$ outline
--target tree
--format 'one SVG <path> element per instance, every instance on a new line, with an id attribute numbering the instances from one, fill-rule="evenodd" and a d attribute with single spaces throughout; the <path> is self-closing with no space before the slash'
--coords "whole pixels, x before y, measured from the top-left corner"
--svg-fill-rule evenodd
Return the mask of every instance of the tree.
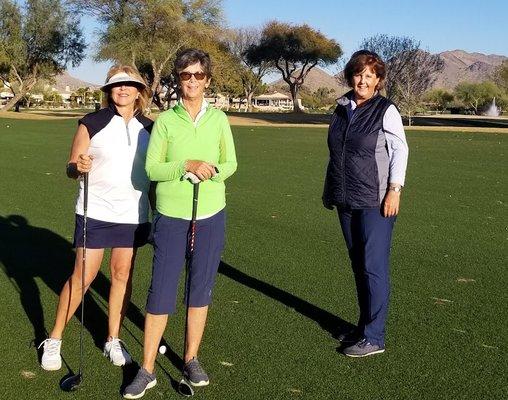
<path id="1" fill-rule="evenodd" d="M 409 122 L 411 126 L 411 117 L 421 102 L 422 96 L 432 85 L 436 79 L 436 74 L 444 68 L 444 62 L 438 55 L 434 55 L 420 49 L 420 42 L 412 38 L 389 36 L 381 34 L 363 40 L 359 48 L 376 52 L 385 62 L 387 67 L 387 78 L 385 87 L 387 97 L 397 103 L 401 110 L 409 118 Z"/>
<path id="2" fill-rule="evenodd" d="M 464 105 L 473 109 L 475 114 L 479 114 L 479 111 L 493 101 L 494 98 L 502 99 L 503 95 L 502 91 L 492 82 L 488 81 L 484 81 L 486 82 L 478 83 L 462 82 L 457 85 L 455 89 L 455 96 L 464 103 Z"/>
<path id="3" fill-rule="evenodd" d="M 93 105 L 96 100 L 96 94 L 94 94 L 98 91 L 88 87 L 80 87 L 74 91 L 71 95 L 71 101 L 77 106 L 81 105 L 85 107 Z"/>
<path id="4" fill-rule="evenodd" d="M 335 91 L 336 90 L 324 87 L 319 87 L 315 92 L 311 92 L 303 86 L 301 93 L 302 101 L 306 108 L 315 109 L 327 109 L 331 107 L 335 102 Z"/>
<path id="5" fill-rule="evenodd" d="M 171 74 L 171 65 L 178 50 L 184 47 L 197 46 L 206 39 L 214 36 L 215 29 L 222 20 L 222 13 L 219 0 L 72 0 L 76 8 L 97 17 L 104 27 L 99 36 L 99 49 L 96 56 L 97 60 L 107 60 L 134 65 L 144 74 L 154 95 L 155 103 L 162 109 L 162 103 L 161 97 L 164 88 L 161 84 L 161 80 Z"/>
<path id="6" fill-rule="evenodd" d="M 504 91 L 507 96 L 508 94 L 508 60 L 506 60 L 498 67 L 497 67 L 493 75 L 493 81 Z"/>
<path id="7" fill-rule="evenodd" d="M 284 81 L 288 84 L 294 105 L 294 112 L 302 112 L 297 100 L 298 93 L 302 86 L 309 71 L 317 65 L 327 65 L 337 62 L 342 53 L 341 47 L 335 40 L 326 38 L 323 34 L 307 25 L 293 25 L 275 21 L 271 21 L 264 27 L 259 44 L 251 46 L 247 51 L 246 56 L 249 62 L 256 65 L 265 62 L 272 63 L 280 72 Z"/>
<path id="8" fill-rule="evenodd" d="M 433 106 L 438 110 L 442 111 L 446 109 L 451 103 L 454 99 L 454 95 L 446 90 L 444 89 L 434 89 L 427 92 L 424 97 L 424 100 L 429 103 Z"/>
<path id="9" fill-rule="evenodd" d="M 209 54 L 212 61 L 212 77 L 211 84 L 206 92 L 211 93 L 221 93 L 227 96 L 236 97 L 241 97 L 242 93 L 242 87 L 238 70 L 238 65 L 237 61 L 224 45 L 222 42 L 213 37 L 209 37 L 202 40 L 199 44 L 192 47 L 198 47 Z M 169 105 L 175 94 L 178 95 L 177 78 L 173 70 L 169 67 L 161 77 L 159 88 L 154 95 L 153 101 L 160 109 L 164 109 Z M 147 77 L 149 82 L 152 81 L 152 70 L 150 65 L 146 64 L 141 67 L 140 71 Z"/>
<path id="10" fill-rule="evenodd" d="M 252 97 L 256 94 L 260 92 L 263 86 L 262 78 L 274 68 L 272 62 L 263 60 L 259 60 L 251 61 L 248 57 L 249 48 L 260 45 L 261 35 L 261 31 L 256 28 L 241 28 L 230 31 L 226 40 L 226 44 L 230 52 L 237 59 L 237 64 L 240 68 L 237 67 L 235 73 L 240 76 L 243 92 L 241 97 L 244 97 L 246 101 L 246 111 L 252 111 Z"/>
<path id="11" fill-rule="evenodd" d="M 45 103 L 49 106 L 51 107 L 55 107 L 59 106 L 63 104 L 63 99 L 61 95 L 58 92 L 50 90 L 48 90 L 44 93 L 43 94 Z"/>
<path id="12" fill-rule="evenodd" d="M 36 83 L 31 89 L 30 92 L 28 92 L 20 99 L 16 105 L 21 105 L 27 108 L 31 107 L 33 103 L 39 105 L 44 102 L 44 98 L 40 99 L 38 95 L 42 95 L 45 90 L 46 82 L 41 80 Z"/>
<path id="13" fill-rule="evenodd" d="M 0 21 L 0 78 L 3 83 L 10 88 L 14 96 L 2 109 L 7 110 L 11 108 L 42 79 L 50 79 L 63 71 L 69 62 L 74 66 L 78 65 L 84 57 L 85 45 L 79 25 L 79 21 L 75 19 L 59 0 L 26 0 L 25 9 L 23 13 L 17 4 L 11 0 L 0 0 L 0 10 L 2 17 Z"/>
<path id="14" fill-rule="evenodd" d="M 103 92 L 99 89 L 94 89 L 92 93 L 94 103 L 96 104 L 99 103 L 99 105 L 102 101 L 103 97 Z"/>
<path id="15" fill-rule="evenodd" d="M 401 72 L 398 80 L 394 86 L 394 97 L 403 114 L 408 117 L 409 125 L 412 125 L 412 116 L 421 103 L 423 95 L 431 86 L 436 79 L 434 73 L 443 69 L 444 63 L 439 56 L 435 56 L 423 51 L 413 52 L 411 60 Z"/>
<path id="16" fill-rule="evenodd" d="M 201 48 L 210 54 L 212 61 L 212 78 L 210 86 L 207 91 L 216 94 L 223 94 L 231 98 L 243 97 L 242 74 L 242 66 L 238 64 L 238 59 L 231 53 L 225 43 L 214 39 L 210 39 L 202 43 Z"/>

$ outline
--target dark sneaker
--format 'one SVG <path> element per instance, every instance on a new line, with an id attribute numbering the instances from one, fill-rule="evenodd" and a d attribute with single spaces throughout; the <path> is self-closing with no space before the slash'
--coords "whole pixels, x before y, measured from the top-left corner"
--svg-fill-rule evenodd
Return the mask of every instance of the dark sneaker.
<path id="1" fill-rule="evenodd" d="M 151 374 L 144 368 L 140 368 L 131 384 L 125 388 L 123 393 L 123 397 L 127 399 L 137 399 L 142 397 L 145 393 L 146 389 L 149 389 L 155 386 L 157 382 L 155 373 Z"/>
<path id="2" fill-rule="evenodd" d="M 363 338 L 361 334 L 356 331 L 358 330 L 353 329 L 353 330 L 339 334 L 337 338 L 341 343 L 356 343 Z"/>
<path id="3" fill-rule="evenodd" d="M 353 357 L 363 357 L 381 353 L 382 353 L 386 350 L 378 345 L 370 343 L 367 339 L 363 339 L 351 346 L 344 349 L 343 352 L 346 356 Z"/>
<path id="4" fill-rule="evenodd" d="M 199 387 L 201 386 L 205 386 L 209 384 L 209 380 L 208 376 L 204 370 L 201 366 L 197 358 L 193 358 L 185 364 L 184 369 L 184 377 L 191 385 Z"/>

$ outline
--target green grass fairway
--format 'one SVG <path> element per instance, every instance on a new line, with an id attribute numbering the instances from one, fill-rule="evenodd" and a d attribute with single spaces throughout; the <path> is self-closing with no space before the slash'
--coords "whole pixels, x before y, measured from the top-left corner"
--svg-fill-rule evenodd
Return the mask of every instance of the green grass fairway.
<path id="1" fill-rule="evenodd" d="M 240 169 L 228 182 L 228 217 L 227 244 L 216 286 L 208 325 L 200 357 L 212 379 L 209 388 L 197 390 L 196 399 L 314 399 L 360 400 L 425 399 L 508 399 L 507 182 L 508 135 L 476 133 L 409 131 L 410 164 L 392 251 L 392 293 L 385 354 L 363 359 L 349 359 L 337 352 L 337 330 L 356 322 L 357 315 L 354 285 L 336 214 L 323 208 L 320 200 L 327 153 L 325 128 L 233 127 Z M 85 380 L 78 393 L 60 393 L 58 382 L 68 371 L 65 366 L 59 372 L 45 372 L 39 367 L 36 350 L 28 344 L 52 326 L 58 293 L 73 264 L 72 238 L 76 184 L 63 174 L 76 120 L 40 121 L 0 119 L 0 298 L 2 321 L 0 328 L 2 364 L 0 392 L 3 399 L 115 399 L 131 373 L 110 365 L 101 353 L 106 331 L 109 270 L 103 267 L 86 300 Z M 151 247 L 139 250 L 132 303 L 121 334 L 136 361 L 142 358 L 144 306 L 151 273 Z M 182 351 L 183 307 L 170 321 L 165 337 L 171 350 L 158 358 L 158 385 L 146 393 L 145 399 L 179 398 L 167 378 L 179 379 L 178 358 Z M 78 363 L 79 319 L 72 319 L 65 334 L 62 352 L 66 365 L 76 370 Z"/>

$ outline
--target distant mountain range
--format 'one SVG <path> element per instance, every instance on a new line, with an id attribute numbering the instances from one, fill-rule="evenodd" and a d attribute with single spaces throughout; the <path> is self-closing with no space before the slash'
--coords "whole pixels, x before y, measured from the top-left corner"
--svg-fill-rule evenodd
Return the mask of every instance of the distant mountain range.
<path id="1" fill-rule="evenodd" d="M 489 79 L 496 67 L 500 65 L 504 60 L 508 60 L 508 57 L 500 55 L 486 55 L 479 53 L 469 53 L 462 50 L 455 50 L 439 53 L 445 64 L 444 68 L 437 76 L 436 82 L 434 83 L 433 88 L 441 88 L 453 90 L 457 84 L 463 81 L 476 82 L 480 82 Z M 305 80 L 304 86 L 312 92 L 321 87 L 332 88 L 338 97 L 350 89 L 339 84 L 337 79 L 331 74 L 315 66 L 310 72 Z M 99 88 L 100 85 L 89 83 L 73 77 L 66 72 L 56 77 L 56 84 L 52 85 L 59 91 L 65 91 L 68 89 L 72 92 L 81 87 Z M 270 89 L 280 91 L 287 93 L 288 89 L 287 84 L 281 79 L 268 84 Z"/>
<path id="2" fill-rule="evenodd" d="M 65 70 L 63 73 L 55 77 L 55 83 L 49 86 L 55 87 L 59 92 L 73 92 L 79 88 L 88 87 L 95 89 L 100 87 L 100 85 L 90 83 L 76 78 L 72 76 Z"/>
<path id="3" fill-rule="evenodd" d="M 439 53 L 445 64 L 443 70 L 438 74 L 435 82 L 432 88 L 442 88 L 450 90 L 454 89 L 458 83 L 465 81 L 474 82 L 481 82 L 489 79 L 494 71 L 504 60 L 508 60 L 508 57 L 499 55 L 486 55 L 479 53 L 469 53 L 462 50 L 454 50 Z M 321 87 L 333 88 L 338 96 L 349 90 L 347 87 L 340 85 L 335 77 L 322 69 L 315 67 L 310 71 L 305 80 L 304 86 L 312 92 Z M 288 87 L 282 78 L 269 84 L 269 87 L 273 90 L 288 92 Z"/>
<path id="4" fill-rule="evenodd" d="M 455 50 L 438 53 L 445 63 L 444 69 L 438 75 L 433 87 L 437 88 L 454 89 L 457 84 L 464 81 L 473 82 L 477 83 L 489 79 L 495 70 L 504 60 L 508 60 L 508 57 L 499 55 L 486 55 L 479 53 L 469 53 L 462 50 Z"/>

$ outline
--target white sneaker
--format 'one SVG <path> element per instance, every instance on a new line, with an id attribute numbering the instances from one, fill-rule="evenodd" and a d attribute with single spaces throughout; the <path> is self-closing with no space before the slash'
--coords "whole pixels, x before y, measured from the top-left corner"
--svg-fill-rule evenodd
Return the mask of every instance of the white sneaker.
<path id="1" fill-rule="evenodd" d="M 43 354 L 41 360 L 41 366 L 44 370 L 51 371 L 60 370 L 62 362 L 60 352 L 62 340 L 60 339 L 48 338 L 42 342 L 38 347 L 44 346 L 43 349 Z"/>
<path id="2" fill-rule="evenodd" d="M 122 341 L 118 338 L 113 338 L 106 342 L 104 346 L 104 353 L 103 351 L 104 356 L 108 357 L 111 362 L 116 366 L 121 366 L 132 363 L 132 359 L 130 355 L 126 349 Z"/>

